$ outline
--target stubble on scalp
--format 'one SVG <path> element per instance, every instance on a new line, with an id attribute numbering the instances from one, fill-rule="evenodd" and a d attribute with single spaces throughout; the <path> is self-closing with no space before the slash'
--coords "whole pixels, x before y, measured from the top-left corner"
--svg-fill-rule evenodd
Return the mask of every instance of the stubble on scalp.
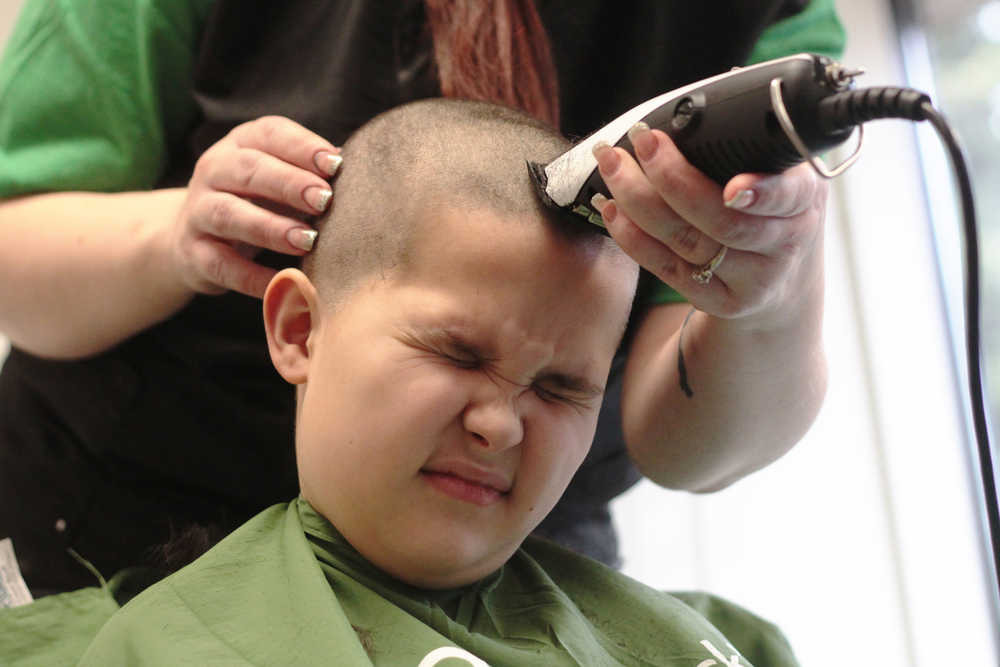
<path id="1" fill-rule="evenodd" d="M 331 210 L 316 223 L 319 234 L 314 250 L 303 259 L 302 268 L 314 283 L 324 303 L 336 306 L 366 278 L 387 279 L 408 265 L 412 240 L 420 224 L 433 224 L 435 210 L 489 210 L 506 220 L 553 225 L 568 242 L 617 251 L 617 246 L 586 223 L 544 208 L 535 194 L 525 162 L 546 163 L 571 146 L 557 131 L 527 115 L 488 103 L 446 99 L 430 99 L 411 103 L 381 114 L 362 126 L 342 147 L 343 163 L 333 185 L 334 195 Z"/>

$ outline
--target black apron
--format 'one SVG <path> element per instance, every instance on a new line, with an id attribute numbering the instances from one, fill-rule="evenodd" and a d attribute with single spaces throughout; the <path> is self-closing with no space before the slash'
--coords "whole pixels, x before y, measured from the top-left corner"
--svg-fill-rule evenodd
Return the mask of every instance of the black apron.
<path id="1" fill-rule="evenodd" d="M 172 539 L 190 523 L 231 529 L 266 506 L 297 496 L 293 440 L 294 394 L 270 366 L 258 300 L 229 292 L 221 296 L 199 296 L 176 316 L 95 357 L 80 361 L 47 361 L 13 349 L 0 375 L 0 535 L 12 536 L 26 582 L 36 592 L 74 589 L 95 583 L 92 576 L 66 553 L 70 546 L 106 575 L 151 558 L 150 548 Z M 205 27 L 194 79 L 199 114 L 186 139 L 174 146 L 161 188 L 186 184 L 198 155 L 238 124 L 268 114 L 288 116 L 338 145 L 371 116 L 407 101 L 439 95 L 422 2 L 219 0 Z M 561 2 L 538 0 L 538 10 L 550 36 L 559 82 L 563 131 L 570 137 L 584 136 L 631 107 L 655 95 L 744 63 L 766 25 L 803 8 L 799 0 Z M 640 479 L 626 454 L 621 433 L 619 406 L 623 357 L 615 363 L 594 446 L 560 504 L 538 529 L 540 533 L 612 565 L 619 563 L 607 502 Z M 292 264 L 296 259 L 266 252 L 257 259 L 276 268 Z"/>

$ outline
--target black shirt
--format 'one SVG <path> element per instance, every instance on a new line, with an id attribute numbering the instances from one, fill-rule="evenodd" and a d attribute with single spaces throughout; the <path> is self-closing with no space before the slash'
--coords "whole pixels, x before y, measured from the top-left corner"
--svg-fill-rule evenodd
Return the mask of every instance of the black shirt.
<path id="1" fill-rule="evenodd" d="M 150 549 L 171 539 L 190 524 L 234 527 L 267 506 L 297 495 L 293 440 L 294 395 L 269 364 L 258 300 L 231 293 L 199 297 L 174 317 L 91 359 L 50 362 L 13 349 L 0 375 L 0 535 L 13 537 L 25 580 L 34 591 L 66 590 L 94 584 L 92 576 L 66 553 L 70 546 L 106 575 L 151 558 Z M 407 101 L 439 95 L 421 2 L 219 0 L 206 24 L 196 66 L 194 95 L 201 114 L 173 155 L 160 187 L 186 184 L 198 155 L 238 124 L 270 113 L 290 117 L 338 145 L 371 116 Z M 804 3 L 787 0 L 562 2 L 538 0 L 538 10 L 550 36 L 559 82 L 563 131 L 570 136 L 584 136 L 636 104 L 668 90 L 744 63 L 764 28 Z M 618 410 L 623 358 L 615 363 L 594 446 L 561 502 L 538 531 L 610 564 L 617 564 L 617 545 L 607 502 L 640 479 L 625 453 Z M 295 259 L 265 252 L 258 260 L 279 268 Z"/>

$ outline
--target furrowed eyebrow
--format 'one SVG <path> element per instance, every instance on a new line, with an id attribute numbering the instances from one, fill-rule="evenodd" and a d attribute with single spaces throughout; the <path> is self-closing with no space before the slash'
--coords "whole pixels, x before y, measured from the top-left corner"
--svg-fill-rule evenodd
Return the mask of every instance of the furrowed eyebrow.
<path id="1" fill-rule="evenodd" d="M 547 372 L 535 377 L 533 382 L 546 384 L 546 383 L 555 385 L 559 388 L 587 399 L 600 397 L 605 391 L 604 387 L 597 385 L 582 377 L 575 375 L 556 372 Z"/>
<path id="2" fill-rule="evenodd" d="M 451 348 L 455 351 L 468 354 L 484 361 L 488 361 L 495 357 L 491 350 L 471 341 L 459 332 L 454 329 L 439 327 L 429 329 L 425 329 L 422 333 L 429 338 L 431 342 L 445 345 Z"/>
<path id="3" fill-rule="evenodd" d="M 445 326 L 435 326 L 428 328 L 422 328 L 412 332 L 415 337 L 433 344 L 445 346 L 456 352 L 462 353 L 483 361 L 490 361 L 496 357 L 494 350 L 471 341 L 460 330 Z M 573 394 L 582 399 L 600 398 L 605 392 L 605 387 L 594 383 L 583 377 L 575 374 L 556 371 L 545 371 L 534 377 L 531 382 L 549 384 L 559 389 Z"/>

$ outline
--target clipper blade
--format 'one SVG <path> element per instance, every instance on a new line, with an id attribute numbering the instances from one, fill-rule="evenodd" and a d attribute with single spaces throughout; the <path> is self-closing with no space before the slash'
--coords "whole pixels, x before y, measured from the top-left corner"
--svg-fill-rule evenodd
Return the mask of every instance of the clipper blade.
<path id="1" fill-rule="evenodd" d="M 540 199 L 547 207 L 555 209 L 561 209 L 551 198 L 546 191 L 548 181 L 548 177 L 545 171 L 546 165 L 531 161 L 526 161 L 527 168 L 532 182 Z"/>

